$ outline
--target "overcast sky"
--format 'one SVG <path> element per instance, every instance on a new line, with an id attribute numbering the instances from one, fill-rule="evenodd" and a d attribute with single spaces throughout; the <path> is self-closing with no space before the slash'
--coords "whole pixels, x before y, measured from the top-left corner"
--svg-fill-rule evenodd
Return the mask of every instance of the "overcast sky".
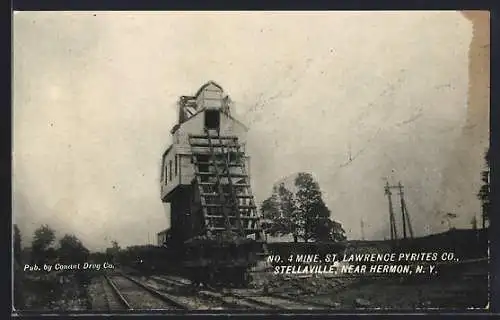
<path id="1" fill-rule="evenodd" d="M 258 203 L 268 196 L 275 181 L 299 171 L 312 172 L 318 180 L 334 218 L 342 223 L 351 238 L 360 238 L 360 219 L 364 220 L 366 238 L 382 238 L 389 235 L 387 223 L 387 200 L 383 193 L 384 178 L 406 185 L 408 207 L 415 231 L 420 234 L 438 231 L 442 228 L 438 214 L 443 169 L 465 122 L 468 81 L 468 49 L 472 35 L 472 25 L 459 12 L 438 12 L 204 13 L 115 13 L 23 12 L 14 15 L 14 156 L 13 167 L 14 218 L 26 236 L 43 222 L 52 225 L 59 233 L 73 232 L 90 248 L 104 248 L 114 238 L 123 246 L 145 243 L 168 225 L 167 213 L 159 198 L 159 170 L 162 151 L 171 143 L 170 130 L 177 120 L 176 100 L 178 96 L 192 94 L 208 80 L 216 80 L 235 101 L 233 113 L 250 127 L 248 153 L 252 157 L 252 185 Z M 469 207 L 457 209 L 457 227 L 469 227 L 472 214 L 480 211 L 473 186 L 461 196 Z M 350 148 L 354 160 L 345 166 Z"/>

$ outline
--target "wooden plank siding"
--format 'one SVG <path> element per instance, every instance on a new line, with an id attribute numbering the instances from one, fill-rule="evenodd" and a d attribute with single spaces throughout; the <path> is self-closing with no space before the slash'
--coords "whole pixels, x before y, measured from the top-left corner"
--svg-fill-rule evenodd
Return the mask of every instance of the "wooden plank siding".
<path id="1" fill-rule="evenodd" d="M 191 147 L 189 143 L 189 135 L 204 135 L 204 112 L 203 110 L 182 124 L 173 135 L 174 144 L 169 147 L 163 156 L 161 179 L 161 196 L 162 200 L 169 202 L 170 194 L 180 185 L 190 185 L 194 177 L 194 168 L 191 159 Z M 242 151 L 245 151 L 247 129 L 243 124 L 224 113 L 221 113 L 220 122 L 220 134 L 223 136 L 237 136 Z M 247 173 L 250 174 L 249 165 L 249 157 L 245 157 L 245 162 Z M 230 170 L 236 173 L 241 171 L 238 167 Z M 175 161 L 177 161 L 177 170 L 175 170 Z M 170 169 L 170 162 L 172 162 L 172 169 Z M 169 175 L 172 170 L 172 177 Z"/>
<path id="2" fill-rule="evenodd" d="M 162 199 L 179 185 L 180 181 L 180 161 L 179 156 L 177 150 L 177 146 L 174 145 L 163 157 L 162 172 L 161 191 L 161 195 Z"/>

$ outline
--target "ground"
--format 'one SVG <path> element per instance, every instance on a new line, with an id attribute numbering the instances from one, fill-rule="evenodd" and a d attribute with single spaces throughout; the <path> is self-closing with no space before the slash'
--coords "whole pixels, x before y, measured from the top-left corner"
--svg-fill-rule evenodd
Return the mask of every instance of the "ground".
<path id="1" fill-rule="evenodd" d="M 43 274 L 27 275 L 23 277 L 23 299 L 24 307 L 17 307 L 24 310 L 43 311 L 50 310 L 53 311 L 70 311 L 87 310 L 89 305 L 87 294 L 86 285 L 80 281 L 73 275 L 68 275 L 52 274 Z"/>
<path id="2" fill-rule="evenodd" d="M 320 274 L 316 277 L 300 278 L 294 276 L 286 277 L 260 273 L 254 275 L 253 287 L 263 293 L 291 296 L 303 300 L 323 303 L 338 309 L 369 308 L 384 309 L 445 308 L 455 308 L 463 310 L 471 307 L 478 308 L 486 308 L 488 297 L 488 287 L 487 278 L 479 276 L 461 277 L 439 277 L 417 281 L 394 277 L 390 278 L 370 278 L 326 277 Z M 71 276 L 41 276 L 37 277 L 24 277 L 24 296 L 26 310 L 50 310 L 54 311 L 73 310 L 85 310 L 90 307 L 96 295 L 100 296 L 103 290 L 92 283 L 87 287 L 78 285 L 78 280 Z"/>
<path id="3" fill-rule="evenodd" d="M 360 308 L 407 309 L 432 308 L 450 308 L 454 309 L 483 308 L 487 307 L 488 295 L 488 287 L 486 281 L 468 280 L 431 280 L 420 283 L 410 283 L 394 279 L 375 279 L 371 280 L 365 279 L 336 293 L 317 292 L 308 294 L 308 299 L 319 302 L 322 301 L 335 304 L 342 309 Z"/>
<path id="4" fill-rule="evenodd" d="M 294 275 L 275 275 L 270 272 L 254 272 L 252 286 L 273 294 L 285 295 L 307 300 L 326 303 L 340 309 L 365 308 L 409 309 L 422 308 L 447 308 L 464 310 L 468 308 L 485 308 L 488 303 L 488 290 L 487 263 L 482 263 L 477 264 L 463 265 L 449 269 L 443 269 L 443 273 L 438 275 L 420 278 L 409 276 L 388 275 L 384 277 L 370 277 L 362 275 L 355 277 L 344 275 L 311 275 L 307 277 Z"/>

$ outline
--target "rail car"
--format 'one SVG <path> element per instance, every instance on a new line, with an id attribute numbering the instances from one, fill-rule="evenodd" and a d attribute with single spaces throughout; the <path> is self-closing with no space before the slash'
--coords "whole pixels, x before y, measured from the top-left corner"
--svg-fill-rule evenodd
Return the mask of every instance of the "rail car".
<path id="1" fill-rule="evenodd" d="M 160 189 L 162 202 L 170 206 L 170 229 L 166 238 L 162 244 L 166 250 L 170 252 L 169 257 L 175 257 L 175 264 L 181 266 L 185 274 L 196 283 L 221 283 L 242 285 L 248 282 L 248 269 L 255 265 L 266 253 L 266 248 L 258 212 L 250 185 L 249 162 L 250 158 L 245 154 L 245 145 L 247 128 L 230 114 L 230 100 L 219 85 L 211 81 L 199 89 L 195 96 L 182 96 L 179 100 L 179 121 L 171 131 L 173 143 L 164 153 L 162 158 L 161 183 Z"/>

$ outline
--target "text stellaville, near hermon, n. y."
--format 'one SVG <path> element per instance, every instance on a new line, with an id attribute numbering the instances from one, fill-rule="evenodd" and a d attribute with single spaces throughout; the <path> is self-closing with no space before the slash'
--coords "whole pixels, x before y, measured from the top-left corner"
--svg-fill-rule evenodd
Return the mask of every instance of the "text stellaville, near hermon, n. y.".
<path id="1" fill-rule="evenodd" d="M 407 275 L 416 274 L 434 274 L 436 266 L 432 265 L 393 264 L 383 264 L 367 265 L 363 264 L 355 265 L 343 265 L 339 267 L 338 265 L 331 264 L 329 265 L 290 265 L 274 266 L 273 271 L 274 275 L 281 274 L 409 274 Z"/>

